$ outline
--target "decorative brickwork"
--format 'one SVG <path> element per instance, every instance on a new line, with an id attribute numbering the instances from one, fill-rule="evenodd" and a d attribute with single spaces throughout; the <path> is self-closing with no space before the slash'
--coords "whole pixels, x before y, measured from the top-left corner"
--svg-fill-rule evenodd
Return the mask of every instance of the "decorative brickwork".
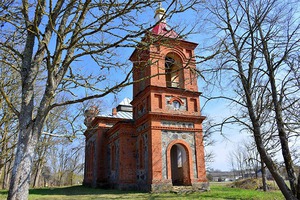
<path id="1" fill-rule="evenodd" d="M 192 166 L 194 177 L 194 178 L 198 178 L 197 177 L 196 165 L 195 149 L 194 132 L 185 132 L 177 131 L 163 130 L 162 133 L 162 147 L 163 165 L 163 169 L 164 169 L 163 173 L 163 177 L 166 178 L 167 178 L 167 154 L 168 156 L 167 150 L 168 146 L 176 141 L 178 141 L 174 143 L 176 143 L 180 142 L 181 143 L 185 142 L 186 143 L 185 148 L 190 149 L 192 162 Z"/>
<path id="2" fill-rule="evenodd" d="M 194 50 L 197 44 L 179 39 L 177 34 L 173 30 L 166 34 L 167 23 L 162 22 L 143 38 L 143 42 L 155 41 L 155 38 L 164 37 L 164 42 L 156 42 L 146 47 L 136 49 L 130 58 L 133 64 L 133 79 L 136 81 L 133 86 L 133 100 L 125 99 L 107 115 L 98 115 L 98 109 L 93 107 L 85 112 L 85 122 L 87 129 L 85 133 L 86 139 L 86 147 L 84 184 L 96 187 L 107 187 L 121 189 L 150 191 L 155 192 L 172 191 L 174 186 L 189 188 L 194 191 L 208 189 L 205 167 L 202 128 L 202 121 L 206 118 L 200 114 L 200 102 L 196 76 L 194 72 L 196 68 L 194 54 Z M 163 10 L 159 9 L 158 18 Z"/>

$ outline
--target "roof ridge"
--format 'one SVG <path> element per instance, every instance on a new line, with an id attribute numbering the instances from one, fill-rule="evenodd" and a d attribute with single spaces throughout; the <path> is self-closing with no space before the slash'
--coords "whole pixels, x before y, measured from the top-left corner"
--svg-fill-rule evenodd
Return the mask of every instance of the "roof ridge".
<path id="1" fill-rule="evenodd" d="M 126 97 L 118 104 L 120 105 L 131 106 L 130 101 L 131 103 L 131 99 L 127 97 Z"/>

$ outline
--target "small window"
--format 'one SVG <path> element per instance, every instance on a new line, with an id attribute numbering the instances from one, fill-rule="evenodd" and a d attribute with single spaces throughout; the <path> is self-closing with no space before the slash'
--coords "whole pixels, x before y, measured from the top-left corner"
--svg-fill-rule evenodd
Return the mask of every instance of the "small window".
<path id="1" fill-rule="evenodd" d="M 175 102 L 174 100 L 172 104 L 173 104 L 174 111 L 175 110 L 179 110 L 181 106 L 181 103 L 179 101 L 175 100 Z"/>

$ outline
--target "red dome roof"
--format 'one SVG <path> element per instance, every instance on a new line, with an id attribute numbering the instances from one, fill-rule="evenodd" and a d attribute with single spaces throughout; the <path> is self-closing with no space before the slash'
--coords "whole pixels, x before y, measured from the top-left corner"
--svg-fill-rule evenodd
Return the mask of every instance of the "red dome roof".
<path id="1" fill-rule="evenodd" d="M 161 22 L 155 26 L 152 30 L 152 33 L 158 35 L 160 35 L 166 37 L 173 38 L 177 38 L 178 36 L 178 34 L 173 30 L 165 23 L 163 22 Z"/>

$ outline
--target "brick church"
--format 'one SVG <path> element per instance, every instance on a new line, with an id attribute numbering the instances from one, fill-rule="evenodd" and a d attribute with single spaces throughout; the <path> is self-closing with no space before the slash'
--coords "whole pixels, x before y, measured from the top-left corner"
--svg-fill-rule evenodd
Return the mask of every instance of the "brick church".
<path id="1" fill-rule="evenodd" d="M 172 190 L 173 186 L 188 186 L 194 190 L 204 190 L 208 188 L 208 183 L 206 177 L 203 140 L 202 121 L 206 118 L 200 114 L 200 105 L 197 78 L 193 71 L 196 67 L 194 56 L 194 50 L 198 44 L 181 39 L 175 31 L 171 30 L 162 17 L 165 11 L 161 7 L 156 10 L 156 20 L 161 21 L 142 40 L 150 46 L 136 48 L 130 58 L 133 64 L 133 80 L 137 82 L 133 83 L 133 100 L 125 99 L 116 107 L 112 109 L 112 113 L 107 115 L 100 115 L 95 106 L 85 111 L 85 123 L 87 127 L 85 134 L 86 138 L 84 184 L 95 187 L 101 187 L 158 192 Z"/>

